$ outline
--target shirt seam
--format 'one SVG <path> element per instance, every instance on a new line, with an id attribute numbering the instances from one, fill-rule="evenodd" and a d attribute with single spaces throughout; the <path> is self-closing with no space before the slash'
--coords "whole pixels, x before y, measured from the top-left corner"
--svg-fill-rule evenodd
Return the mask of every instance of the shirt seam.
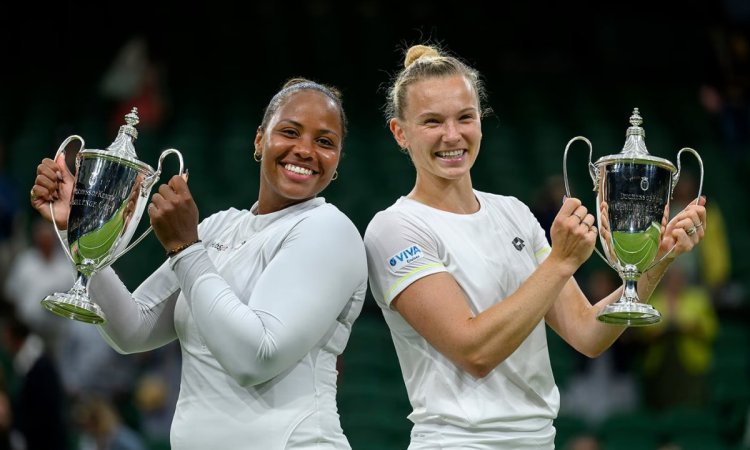
<path id="1" fill-rule="evenodd" d="M 391 288 L 386 294 L 383 299 L 385 303 L 388 303 L 387 299 L 405 280 L 409 278 L 413 275 L 421 271 L 437 267 L 441 267 L 444 266 L 440 263 L 432 263 L 414 269 L 409 272 L 405 275 L 397 280 Z"/>

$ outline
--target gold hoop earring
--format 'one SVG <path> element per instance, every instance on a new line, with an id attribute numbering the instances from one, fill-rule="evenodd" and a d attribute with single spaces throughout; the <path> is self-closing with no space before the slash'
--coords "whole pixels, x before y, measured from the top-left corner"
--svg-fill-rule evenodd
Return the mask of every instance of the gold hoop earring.
<path id="1" fill-rule="evenodd" d="M 256 152 L 253 153 L 253 159 L 257 162 L 259 163 L 262 159 L 262 154 L 256 151 Z"/>
<path id="2" fill-rule="evenodd" d="M 339 175 L 337 171 L 335 171 L 331 179 L 331 181 L 337 180 Z"/>

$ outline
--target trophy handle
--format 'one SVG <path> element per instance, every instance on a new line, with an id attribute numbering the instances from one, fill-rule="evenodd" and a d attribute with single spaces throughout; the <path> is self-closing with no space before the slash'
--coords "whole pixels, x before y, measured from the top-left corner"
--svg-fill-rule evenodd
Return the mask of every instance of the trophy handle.
<path id="1" fill-rule="evenodd" d="M 54 212 L 53 202 L 49 202 L 49 208 L 53 226 L 56 234 L 68 258 L 75 264 L 74 259 L 70 251 L 67 240 L 62 237 L 61 230 L 57 227 Z M 75 140 L 79 140 L 81 144 L 79 151 L 85 149 L 85 143 L 84 139 L 77 135 L 71 135 L 62 142 L 55 154 L 54 161 L 62 154 L 65 154 L 65 149 L 69 143 Z"/>
<path id="2" fill-rule="evenodd" d="M 566 146 L 563 158 L 563 174 L 565 190 L 567 197 L 572 197 L 569 186 L 567 171 L 567 157 L 570 146 L 576 141 L 583 141 L 589 146 L 589 162 L 588 167 L 590 176 L 594 184 L 593 191 L 598 191 L 599 177 L 599 170 L 591 161 L 593 150 L 591 142 L 586 138 L 582 136 L 577 136 L 570 140 Z M 611 267 L 616 269 L 599 250 L 595 246 L 593 250 L 598 254 L 601 259 Z"/>
<path id="3" fill-rule="evenodd" d="M 594 185 L 593 191 L 598 191 L 598 181 L 599 175 L 598 170 L 595 165 L 591 162 L 593 149 L 591 142 L 586 138 L 582 136 L 577 136 L 569 141 L 565 148 L 563 160 L 563 171 L 566 194 L 571 197 L 568 180 L 567 171 L 567 157 L 569 149 L 573 142 L 580 140 L 584 141 L 589 146 L 589 173 Z"/>
<path id="4" fill-rule="evenodd" d="M 142 181 L 141 186 L 141 196 L 147 196 L 153 186 L 159 179 L 162 172 L 162 163 L 166 156 L 173 154 L 177 155 L 179 162 L 179 175 L 183 175 L 185 173 L 184 162 L 182 155 L 179 151 L 173 148 L 163 150 L 158 161 L 157 169 L 154 174 Z M 152 226 L 150 225 L 138 238 L 133 241 L 123 250 L 117 255 L 112 258 L 109 264 L 114 262 L 145 238 L 148 233 L 152 230 Z"/>
<path id="5" fill-rule="evenodd" d="M 680 177 L 681 171 L 681 156 L 683 152 L 687 151 L 695 156 L 700 166 L 700 177 L 697 195 L 694 204 L 698 204 L 701 196 L 704 177 L 704 168 L 702 159 L 696 150 L 686 147 L 680 150 L 677 155 L 677 172 L 672 177 L 672 186 L 670 194 L 670 200 L 673 196 L 673 194 Z M 649 270 L 670 255 L 676 246 L 676 243 L 663 256 L 653 263 L 643 271 Z"/>
<path id="6" fill-rule="evenodd" d="M 686 151 L 692 153 L 696 158 L 699 164 L 700 168 L 700 178 L 697 197 L 696 196 L 695 204 L 698 204 L 700 197 L 702 193 L 702 189 L 704 177 L 704 169 L 703 162 L 700 156 L 697 151 L 691 148 L 685 147 L 680 150 L 677 155 L 677 165 L 678 169 L 676 173 L 673 175 L 672 190 L 670 193 L 670 198 L 672 198 L 675 189 L 680 177 L 681 169 L 681 154 Z"/>

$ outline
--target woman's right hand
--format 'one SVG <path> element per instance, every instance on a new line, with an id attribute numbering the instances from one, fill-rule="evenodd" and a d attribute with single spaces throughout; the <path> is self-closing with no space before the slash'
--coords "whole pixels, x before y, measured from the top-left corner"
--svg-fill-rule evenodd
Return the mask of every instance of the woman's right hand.
<path id="1" fill-rule="evenodd" d="M 554 220 L 550 230 L 551 240 L 551 252 L 549 258 L 560 263 L 564 269 L 572 276 L 575 272 L 591 255 L 595 247 L 597 235 L 597 228 L 594 224 L 596 220 L 593 215 L 588 213 L 587 208 L 583 206 L 580 200 L 575 197 L 566 199 Z"/>
<path id="2" fill-rule="evenodd" d="M 74 177 L 67 167 L 64 154 L 60 154 L 56 161 L 49 158 L 44 158 L 37 168 L 37 174 L 34 185 L 31 190 L 31 204 L 47 221 L 52 220 L 48 203 L 53 202 L 54 215 L 57 228 L 61 230 L 66 230 L 74 182 Z"/>

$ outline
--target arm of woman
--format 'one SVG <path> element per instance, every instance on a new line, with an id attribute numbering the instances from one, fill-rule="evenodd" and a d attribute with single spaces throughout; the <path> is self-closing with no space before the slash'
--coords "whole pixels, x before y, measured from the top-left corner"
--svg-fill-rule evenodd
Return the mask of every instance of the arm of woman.
<path id="1" fill-rule="evenodd" d="M 452 275 L 443 271 L 416 280 L 402 291 L 391 304 L 417 332 L 439 351 L 460 367 L 476 377 L 483 377 L 515 351 L 539 323 L 577 268 L 591 254 L 596 234 L 589 226 L 594 221 L 577 199 L 568 199 L 553 223 L 553 237 L 556 243 L 549 255 L 513 294 L 478 314 L 474 314 L 470 308 L 464 293 Z M 579 217 L 589 218 L 583 226 Z"/>
<path id="2" fill-rule="evenodd" d="M 575 280 L 571 278 L 545 318 L 548 324 L 567 342 L 578 351 L 590 357 L 597 356 L 607 349 L 622 333 L 626 327 L 609 325 L 598 321 L 596 317 L 603 308 L 620 299 L 622 287 L 592 305 L 578 286 Z M 657 260 L 673 247 L 675 247 L 671 254 L 641 276 L 637 286 L 638 296 L 643 301 L 647 301 L 670 265 L 678 255 L 692 250 L 704 237 L 706 222 L 705 198 L 701 198 L 698 204 L 691 204 L 673 218 L 664 228 Z M 688 235 L 686 231 L 699 224 L 694 234 Z"/>
<path id="3" fill-rule="evenodd" d="M 460 367 L 476 377 L 483 377 L 514 352 L 538 324 L 571 275 L 552 262 L 547 258 L 516 292 L 481 313 L 474 315 L 463 292 L 453 276 L 446 272 L 437 273 L 416 281 L 407 287 L 391 304 L 417 332 L 439 351 Z"/>
<path id="4" fill-rule="evenodd" d="M 267 381 L 293 365 L 312 349 L 329 331 L 349 300 L 358 292 L 363 296 L 366 283 L 365 253 L 361 238 L 356 228 L 336 210 L 335 214 L 316 214 L 300 222 L 286 238 L 282 247 L 270 262 L 259 278 L 249 299 L 242 301 L 217 271 L 204 249 L 198 245 L 191 247 L 172 259 L 172 267 L 177 276 L 199 331 L 207 347 L 222 366 L 240 385 L 249 386 Z"/>
<path id="5" fill-rule="evenodd" d="M 99 326 L 99 330 L 110 346 L 120 353 L 132 353 L 146 351 L 160 347 L 177 338 L 173 320 L 174 309 L 179 290 L 176 278 L 166 262 L 131 294 L 110 266 L 92 277 L 89 289 L 91 297 L 103 310 L 107 318 L 107 322 Z"/>

